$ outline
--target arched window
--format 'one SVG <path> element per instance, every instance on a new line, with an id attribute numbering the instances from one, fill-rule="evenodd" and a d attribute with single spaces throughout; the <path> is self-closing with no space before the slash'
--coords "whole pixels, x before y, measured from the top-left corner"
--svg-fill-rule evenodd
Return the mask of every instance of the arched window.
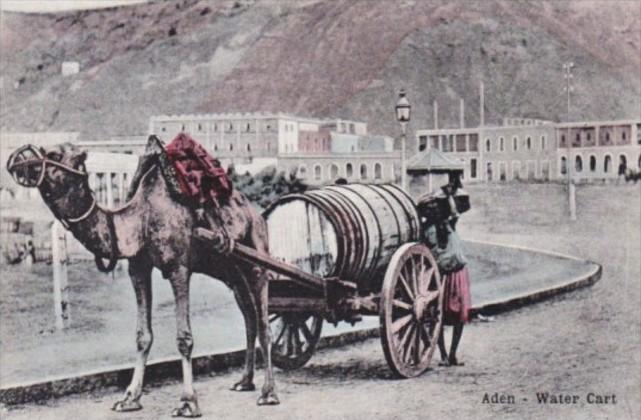
<path id="1" fill-rule="evenodd" d="M 302 179 L 306 178 L 307 174 L 307 169 L 305 164 L 301 164 L 299 167 L 298 174 L 299 172 L 299 177 Z"/>
<path id="2" fill-rule="evenodd" d="M 360 165 L 360 178 L 364 180 L 365 179 L 367 179 L 367 165 L 363 163 L 363 164 Z"/>
<path id="3" fill-rule="evenodd" d="M 528 137 L 527 136 L 526 143 L 527 150 L 531 150 L 532 144 L 531 139 L 532 138 Z"/>
<path id="4" fill-rule="evenodd" d="M 567 161 L 566 157 L 561 157 L 560 168 L 560 173 L 563 175 L 567 174 Z"/>
<path id="5" fill-rule="evenodd" d="M 606 155 L 604 159 L 604 173 L 610 173 L 611 169 L 612 162 L 610 161 L 612 160 L 610 155 Z"/>
<path id="6" fill-rule="evenodd" d="M 334 164 L 331 164 L 330 167 L 330 176 L 331 180 L 335 180 L 338 176 L 338 166 Z"/>
<path id="7" fill-rule="evenodd" d="M 322 170 L 321 166 L 317 164 L 317 165 L 314 166 L 314 179 L 317 180 L 321 180 L 322 178 Z"/>
<path id="8" fill-rule="evenodd" d="M 233 143 L 230 143 L 229 146 L 229 151 L 233 151 Z"/>
<path id="9" fill-rule="evenodd" d="M 619 162 L 618 173 L 619 175 L 624 174 L 626 173 L 627 167 L 627 159 L 625 155 L 623 154 L 622 153 L 619 157 Z"/>
<path id="10" fill-rule="evenodd" d="M 202 125 L 199 123 L 197 127 L 197 129 L 199 132 L 202 131 Z"/>
<path id="11" fill-rule="evenodd" d="M 247 152 L 251 152 L 251 145 L 248 143 L 246 146 L 246 150 Z"/>
<path id="12" fill-rule="evenodd" d="M 513 150 L 516 151 L 518 150 L 518 137 L 516 136 L 514 136 L 512 140 L 513 140 Z"/>
<path id="13" fill-rule="evenodd" d="M 486 152 L 490 152 L 491 150 L 491 142 L 489 138 L 487 138 L 486 141 Z"/>
<path id="14" fill-rule="evenodd" d="M 626 137 L 626 132 L 622 132 L 622 139 L 625 143 Z"/>
<path id="15" fill-rule="evenodd" d="M 251 127 L 250 128 L 250 123 L 247 123 L 246 126 L 246 132 L 249 132 Z"/>
<path id="16" fill-rule="evenodd" d="M 375 163 L 374 168 L 374 178 L 377 179 L 381 179 L 382 177 L 382 167 L 380 163 Z"/>
<path id="17" fill-rule="evenodd" d="M 580 146 L 581 142 L 581 138 L 580 133 L 577 133 L 575 137 L 576 141 L 576 145 L 579 146 Z"/>
<path id="18" fill-rule="evenodd" d="M 546 139 L 545 135 L 542 135 L 540 139 L 541 143 L 541 150 L 545 150 L 546 148 Z"/>
<path id="19" fill-rule="evenodd" d="M 503 137 L 500 137 L 499 140 L 499 151 L 503 152 L 505 149 L 505 142 Z"/>
<path id="20" fill-rule="evenodd" d="M 589 165 L 591 173 L 596 171 L 596 157 L 593 155 L 590 156 Z"/>
<path id="21" fill-rule="evenodd" d="M 576 156 L 575 159 L 575 169 L 577 173 L 582 172 L 583 169 L 583 165 L 581 156 Z"/>
<path id="22" fill-rule="evenodd" d="M 492 181 L 493 179 L 493 175 L 492 162 L 487 162 L 486 167 L 486 180 L 488 181 Z"/>
<path id="23" fill-rule="evenodd" d="M 353 166 L 351 163 L 347 163 L 346 166 L 346 177 L 351 178 L 353 175 Z"/>
<path id="24" fill-rule="evenodd" d="M 563 133 L 561 136 L 561 145 L 564 146 L 565 146 L 566 138 L 565 140 L 565 136 Z"/>

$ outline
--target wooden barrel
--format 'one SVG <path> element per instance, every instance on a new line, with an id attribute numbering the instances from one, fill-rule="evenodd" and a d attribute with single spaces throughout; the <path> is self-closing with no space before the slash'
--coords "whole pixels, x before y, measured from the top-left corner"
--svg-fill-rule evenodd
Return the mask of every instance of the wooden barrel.
<path id="1" fill-rule="evenodd" d="M 272 257 L 294 265 L 308 272 L 324 277 L 334 277 L 357 282 L 359 287 L 366 288 L 379 269 L 386 266 L 396 249 L 405 243 L 418 240 L 420 224 L 415 205 L 411 198 L 398 187 L 391 185 L 373 185 L 354 184 L 350 185 L 331 186 L 301 194 L 296 194 L 283 197 L 267 209 L 264 215 L 268 224 L 270 253 Z"/>

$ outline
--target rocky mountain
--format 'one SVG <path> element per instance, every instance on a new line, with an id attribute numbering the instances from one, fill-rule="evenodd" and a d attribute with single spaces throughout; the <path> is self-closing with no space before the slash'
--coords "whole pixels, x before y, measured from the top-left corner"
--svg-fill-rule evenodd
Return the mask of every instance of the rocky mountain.
<path id="1" fill-rule="evenodd" d="M 413 105 L 412 128 L 433 127 L 432 101 L 439 101 L 439 126 L 459 126 L 459 98 L 466 100 L 465 120 L 468 125 L 479 124 L 479 81 L 485 84 L 485 117 L 487 123 L 498 123 L 503 116 L 521 116 L 560 120 L 567 119 L 562 62 L 574 61 L 571 119 L 606 119 L 638 117 L 641 92 L 641 4 L 637 1 L 545 1 L 495 0 L 473 1 L 419 0 L 239 0 L 235 1 L 168 0 L 133 6 L 53 14 L 2 13 L 0 20 L 1 124 L 3 130 L 79 130 L 85 139 L 103 139 L 110 136 L 146 133 L 148 117 L 155 114 L 254 111 L 282 111 L 313 116 L 340 116 L 368 121 L 372 132 L 396 136 L 398 129 L 393 112 L 398 90 L 404 86 Z M 63 61 L 79 61 L 80 73 L 69 76 L 60 75 Z"/>

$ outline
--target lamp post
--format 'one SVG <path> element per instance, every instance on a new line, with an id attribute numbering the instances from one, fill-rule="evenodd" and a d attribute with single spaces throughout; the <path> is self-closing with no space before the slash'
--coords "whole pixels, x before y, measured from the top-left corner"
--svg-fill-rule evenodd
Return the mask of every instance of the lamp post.
<path id="1" fill-rule="evenodd" d="M 406 174 L 406 129 L 407 123 L 410 121 L 411 107 L 406 95 L 405 89 L 401 89 L 399 93 L 399 98 L 396 104 L 395 109 L 396 117 L 401 126 L 401 135 L 402 133 L 401 142 L 401 187 L 408 192 Z"/>

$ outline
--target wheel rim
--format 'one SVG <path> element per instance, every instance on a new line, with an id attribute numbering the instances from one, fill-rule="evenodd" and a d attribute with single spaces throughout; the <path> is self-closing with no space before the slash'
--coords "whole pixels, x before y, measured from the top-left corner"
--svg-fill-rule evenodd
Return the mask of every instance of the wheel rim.
<path id="1" fill-rule="evenodd" d="M 420 375 L 427 369 L 438 341 L 442 319 L 443 287 L 436 263 L 428 248 L 419 243 L 410 243 L 403 246 L 395 253 L 385 274 L 381 296 L 380 316 L 381 326 L 381 338 L 386 359 L 396 375 L 407 378 Z"/>
<path id="2" fill-rule="evenodd" d="M 284 370 L 292 370 L 303 366 L 312 356 L 321 334 L 323 319 L 318 316 L 307 314 L 279 314 L 270 314 L 269 319 L 272 336 L 272 347 L 271 349 L 272 361 L 275 366 Z"/>

